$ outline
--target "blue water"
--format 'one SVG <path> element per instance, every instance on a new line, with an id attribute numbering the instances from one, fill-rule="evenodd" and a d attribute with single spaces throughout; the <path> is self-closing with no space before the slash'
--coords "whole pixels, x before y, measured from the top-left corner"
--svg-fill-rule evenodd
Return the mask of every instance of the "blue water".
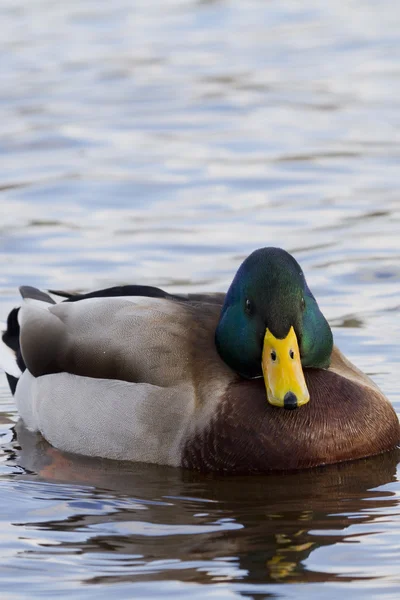
<path id="1" fill-rule="evenodd" d="M 400 10 L 394 3 L 354 0 L 341 3 L 241 0 L 90 1 L 2 0 L 0 52 L 0 320 L 18 303 L 18 284 L 81 290 L 127 282 L 159 285 L 171 291 L 225 291 L 240 261 L 257 246 L 279 245 L 293 253 L 302 265 L 310 285 L 333 328 L 336 344 L 362 369 L 373 377 L 400 413 L 400 37 Z M 4 377 L 0 373 L 0 597 L 14 600 L 27 597 L 120 598 L 316 598 L 399 598 L 400 493 L 398 452 L 348 465 L 294 475 L 224 479 L 146 465 L 123 465 L 62 455 L 34 435 L 12 429 L 18 417 Z"/>

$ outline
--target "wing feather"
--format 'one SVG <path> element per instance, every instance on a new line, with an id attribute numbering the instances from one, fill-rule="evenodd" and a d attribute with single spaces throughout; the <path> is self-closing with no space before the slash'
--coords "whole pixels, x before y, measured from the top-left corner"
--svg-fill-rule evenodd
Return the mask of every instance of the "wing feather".
<path id="1" fill-rule="evenodd" d="M 83 376 L 134 382 L 145 382 L 160 386 L 175 385 L 191 376 L 191 358 L 196 341 L 201 337 L 205 352 L 212 346 L 219 305 L 210 305 L 213 318 L 205 321 L 199 317 L 199 310 L 188 304 L 165 299 L 144 297 L 117 297 L 113 298 L 93 298 L 74 303 L 63 303 L 41 307 L 24 305 L 21 310 L 21 345 L 22 355 L 29 371 L 36 376 L 60 372 L 65 372 Z"/>

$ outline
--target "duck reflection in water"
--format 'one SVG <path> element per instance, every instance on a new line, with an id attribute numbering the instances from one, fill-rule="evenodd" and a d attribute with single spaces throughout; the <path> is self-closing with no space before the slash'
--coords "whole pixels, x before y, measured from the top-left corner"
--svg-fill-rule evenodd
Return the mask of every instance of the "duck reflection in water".
<path id="1" fill-rule="evenodd" d="M 301 472 L 260 476 L 224 477 L 137 463 L 127 463 L 67 455 L 50 446 L 40 435 L 31 433 L 19 423 L 16 428 L 18 442 L 21 448 L 12 459 L 27 471 L 19 478 L 44 481 L 51 484 L 64 483 L 78 487 L 72 501 L 85 488 L 85 499 L 81 514 L 74 510 L 72 518 L 29 524 L 40 530 L 87 531 L 87 538 L 78 542 L 61 542 L 57 551 L 76 551 L 89 557 L 91 553 L 104 553 L 120 567 L 100 577 L 91 577 L 86 583 L 109 583 L 176 580 L 199 583 L 226 581 L 252 584 L 337 581 L 337 574 L 314 571 L 307 558 L 320 548 L 351 541 L 354 533 L 346 531 L 351 525 L 370 524 L 398 503 L 390 489 L 376 489 L 396 480 L 396 467 L 400 454 L 398 450 L 362 460 Z M 86 510 L 91 503 L 102 510 Z M 176 561 L 172 570 L 170 561 Z M 206 562 L 214 568 L 204 567 Z"/>

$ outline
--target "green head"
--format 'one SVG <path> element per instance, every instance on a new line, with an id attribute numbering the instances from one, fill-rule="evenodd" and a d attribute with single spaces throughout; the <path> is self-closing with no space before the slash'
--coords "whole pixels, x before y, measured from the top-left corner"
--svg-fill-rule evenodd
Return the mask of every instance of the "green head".
<path id="1" fill-rule="evenodd" d="M 329 366 L 333 343 L 331 330 L 307 284 L 303 273 L 297 261 L 285 250 L 270 247 L 254 251 L 241 265 L 228 291 L 216 331 L 215 341 L 220 356 L 231 368 L 246 378 L 264 376 L 268 399 L 271 404 L 293 408 L 307 402 L 309 398 L 301 366 L 325 368 Z"/>

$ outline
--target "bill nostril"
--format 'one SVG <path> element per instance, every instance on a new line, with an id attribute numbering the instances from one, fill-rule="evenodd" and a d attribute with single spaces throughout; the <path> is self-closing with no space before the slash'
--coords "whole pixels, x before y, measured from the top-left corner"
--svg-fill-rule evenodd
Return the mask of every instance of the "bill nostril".
<path id="1" fill-rule="evenodd" d="M 284 397 L 284 408 L 289 409 L 287 410 L 292 410 L 298 407 L 298 404 L 296 395 L 292 392 L 287 392 Z"/>

